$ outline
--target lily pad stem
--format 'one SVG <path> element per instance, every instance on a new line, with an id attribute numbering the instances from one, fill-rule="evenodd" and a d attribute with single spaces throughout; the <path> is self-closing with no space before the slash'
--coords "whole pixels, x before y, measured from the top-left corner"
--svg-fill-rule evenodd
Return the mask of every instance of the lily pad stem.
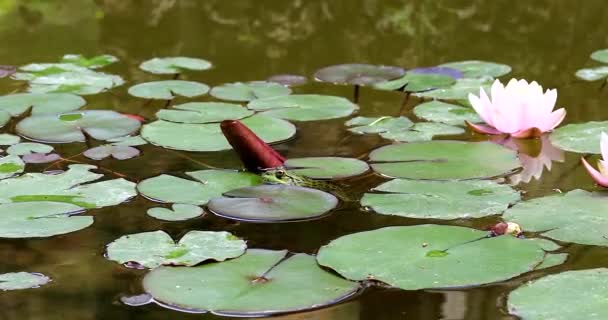
<path id="1" fill-rule="evenodd" d="M 406 107 L 408 102 L 411 95 L 411 92 L 407 91 L 409 92 L 406 92 L 401 103 L 400 109 L 398 115 L 396 116 L 400 116 L 404 114 L 405 110 Z"/>
<path id="2" fill-rule="evenodd" d="M 177 151 L 169 149 L 166 149 L 166 151 L 170 152 L 180 157 L 185 159 L 202 166 L 209 169 L 218 169 L 217 167 L 210 165 L 195 159 Z"/>
<path id="3" fill-rule="evenodd" d="M 359 85 L 355 85 L 354 88 L 353 99 L 353 103 L 358 103 L 359 99 L 359 95 L 360 87 Z"/>

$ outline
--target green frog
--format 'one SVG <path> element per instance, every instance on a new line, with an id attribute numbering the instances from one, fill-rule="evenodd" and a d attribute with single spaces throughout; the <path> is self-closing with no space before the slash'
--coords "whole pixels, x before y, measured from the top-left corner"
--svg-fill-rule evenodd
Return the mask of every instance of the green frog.
<path id="1" fill-rule="evenodd" d="M 322 190 L 333 194 L 344 201 L 351 201 L 340 186 L 329 181 L 316 180 L 298 175 L 288 171 L 284 168 L 281 167 L 267 170 L 261 174 L 262 180 L 265 184 L 281 184 L 305 187 Z"/>

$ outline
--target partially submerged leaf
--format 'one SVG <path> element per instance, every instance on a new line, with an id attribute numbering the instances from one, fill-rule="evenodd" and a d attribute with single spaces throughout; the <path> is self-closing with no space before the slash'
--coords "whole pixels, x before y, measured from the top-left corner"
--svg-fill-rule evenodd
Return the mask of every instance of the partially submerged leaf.
<path id="1" fill-rule="evenodd" d="M 253 81 L 249 82 L 242 82 L 228 83 L 218 86 L 212 88 L 210 95 L 219 99 L 233 101 L 248 101 L 265 98 L 288 95 L 291 93 L 291 89 L 282 85 L 273 82 L 259 81 Z"/>
<path id="2" fill-rule="evenodd" d="M 166 80 L 162 81 L 156 81 L 139 84 L 133 86 L 128 89 L 128 93 L 132 96 L 149 99 L 157 99 L 172 100 L 175 96 L 194 97 L 204 95 L 209 91 L 209 87 L 205 84 L 197 82 L 180 80 Z"/>
<path id="3" fill-rule="evenodd" d="M 0 291 L 20 290 L 24 289 L 37 288 L 46 284 L 52 280 L 48 277 L 39 273 L 17 272 L 9 273 L 0 274 Z"/>

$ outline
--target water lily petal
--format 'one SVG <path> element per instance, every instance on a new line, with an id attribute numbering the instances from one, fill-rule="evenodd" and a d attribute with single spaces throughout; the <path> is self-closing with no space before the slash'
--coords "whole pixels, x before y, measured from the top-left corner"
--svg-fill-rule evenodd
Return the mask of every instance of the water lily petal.
<path id="1" fill-rule="evenodd" d="M 583 158 L 581 158 L 581 160 L 588 173 L 589 173 L 595 182 L 601 186 L 606 187 L 608 187 L 608 177 L 604 176 L 598 171 L 594 168 Z"/>
<path id="2" fill-rule="evenodd" d="M 497 135 L 502 133 L 494 128 L 486 125 L 478 124 L 474 124 L 470 122 L 465 120 L 465 124 L 473 131 L 477 133 L 484 134 Z"/>
<path id="3" fill-rule="evenodd" d="M 491 104 L 486 103 L 482 100 L 489 99 L 482 88 L 480 90 L 480 95 L 479 97 L 471 93 L 470 92 L 468 98 L 470 103 L 473 108 L 484 122 L 491 124 L 491 118 L 488 117 L 491 112 L 488 108 Z M 485 96 L 485 99 L 482 98 Z"/>
<path id="4" fill-rule="evenodd" d="M 564 119 L 566 115 L 566 110 L 563 108 L 561 108 L 557 110 L 548 115 L 544 121 L 542 126 L 540 129 L 544 132 L 550 131 L 552 130 L 560 124 Z"/>

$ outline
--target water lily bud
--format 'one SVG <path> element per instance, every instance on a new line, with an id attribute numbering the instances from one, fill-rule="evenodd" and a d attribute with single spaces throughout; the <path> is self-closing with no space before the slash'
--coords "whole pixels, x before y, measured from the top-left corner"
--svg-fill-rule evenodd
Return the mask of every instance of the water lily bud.
<path id="1" fill-rule="evenodd" d="M 224 135 L 230 144 L 237 153 L 246 169 L 253 172 L 258 172 L 264 169 L 282 166 L 286 159 L 261 139 L 251 130 L 238 120 L 223 120 L 220 126 Z"/>

